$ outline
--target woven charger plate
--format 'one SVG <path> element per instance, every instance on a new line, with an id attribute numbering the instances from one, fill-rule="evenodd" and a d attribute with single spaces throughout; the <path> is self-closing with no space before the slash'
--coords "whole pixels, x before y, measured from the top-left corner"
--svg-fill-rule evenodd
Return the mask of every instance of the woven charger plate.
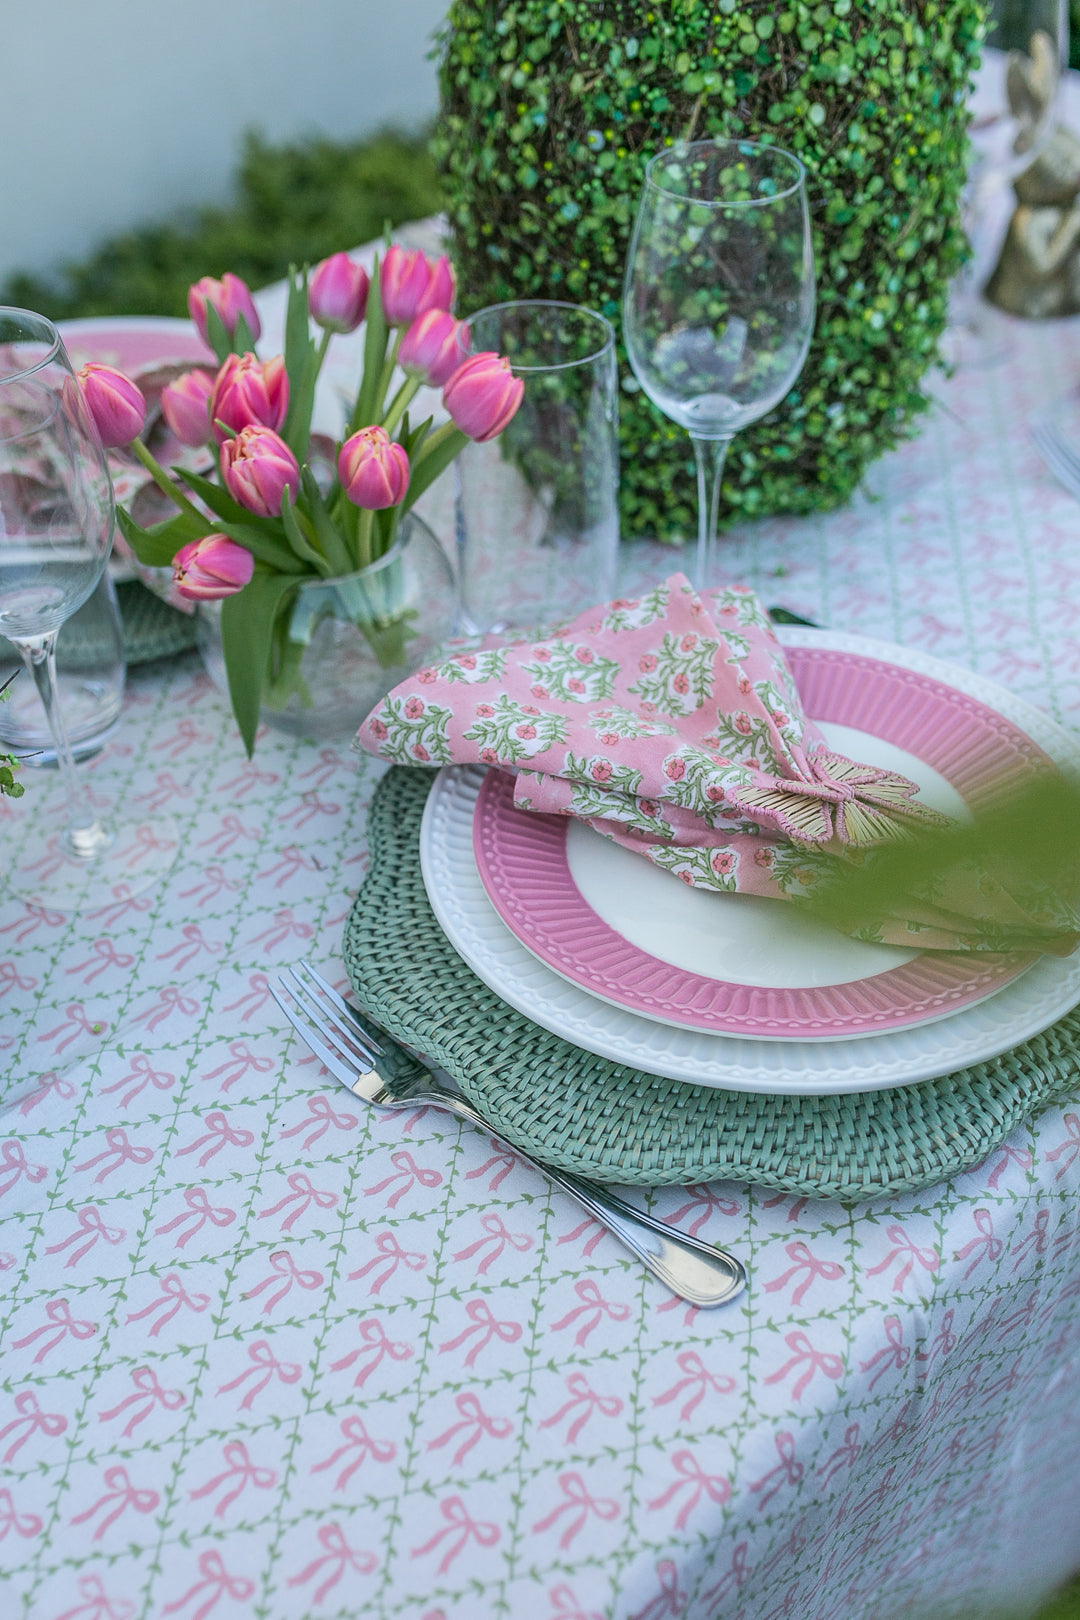
<path id="1" fill-rule="evenodd" d="M 948 1178 L 984 1158 L 1023 1118 L 1080 1088 L 1080 1009 L 1001 1057 L 929 1082 L 867 1093 L 819 1098 L 767 1096 L 671 1081 L 589 1054 L 532 1023 L 489 990 L 450 946 L 427 902 L 419 861 L 419 826 L 433 775 L 418 769 L 393 767 L 378 784 L 369 816 L 370 868 L 345 925 L 344 960 L 361 1006 L 387 1028 L 448 1072 L 500 1136 L 545 1162 L 605 1182 L 656 1186 L 739 1179 L 802 1195 L 858 1200 L 919 1188 Z"/>

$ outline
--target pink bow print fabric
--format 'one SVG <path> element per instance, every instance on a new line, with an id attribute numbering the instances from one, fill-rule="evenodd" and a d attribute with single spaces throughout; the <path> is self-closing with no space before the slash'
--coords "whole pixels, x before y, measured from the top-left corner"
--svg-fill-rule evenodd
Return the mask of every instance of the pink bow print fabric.
<path id="1" fill-rule="evenodd" d="M 804 891 L 806 845 L 868 844 L 896 838 L 899 821 L 944 819 L 912 799 L 917 786 L 908 779 L 837 756 L 805 713 L 770 621 L 751 590 L 731 586 L 700 597 L 679 573 L 639 598 L 590 610 L 544 640 L 498 640 L 414 673 L 385 698 L 360 727 L 359 744 L 386 759 L 403 764 L 481 763 L 515 772 L 515 803 L 524 810 L 575 816 L 695 885 L 779 897 Z"/>

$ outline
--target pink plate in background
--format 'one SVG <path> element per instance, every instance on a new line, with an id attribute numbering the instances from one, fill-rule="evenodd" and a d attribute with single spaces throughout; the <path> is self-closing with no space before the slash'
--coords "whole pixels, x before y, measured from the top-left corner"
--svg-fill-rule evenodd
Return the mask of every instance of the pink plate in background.
<path id="1" fill-rule="evenodd" d="M 600 999 L 650 1019 L 714 1034 L 776 1040 L 841 1039 L 885 1033 L 935 1021 L 984 1000 L 1026 971 L 1037 958 L 1027 955 L 982 957 L 941 953 L 904 953 L 847 940 L 813 924 L 802 945 L 807 975 L 800 982 L 798 949 L 786 982 L 746 982 L 735 947 L 730 973 L 699 973 L 646 947 L 654 924 L 670 922 L 672 938 L 681 930 L 680 911 L 689 905 L 729 907 L 723 922 L 735 921 L 735 939 L 746 920 L 774 930 L 778 947 L 806 926 L 789 903 L 687 890 L 677 879 L 569 819 L 516 811 L 511 777 L 491 769 L 478 795 L 473 824 L 474 853 L 483 887 L 503 922 L 523 945 L 555 972 Z M 823 725 L 863 733 L 864 755 L 918 777 L 944 779 L 943 790 L 973 808 L 996 781 L 1033 766 L 1055 769 L 1046 754 L 1013 721 L 946 683 L 880 659 L 835 649 L 791 646 L 788 658 L 808 712 Z M 615 858 L 606 890 L 586 882 L 592 905 L 573 876 Z M 626 915 L 627 896 L 643 896 L 641 904 L 652 908 L 624 932 L 615 924 Z M 814 982 L 833 942 L 837 945 L 833 982 Z M 833 743 L 854 756 L 859 737 Z"/>

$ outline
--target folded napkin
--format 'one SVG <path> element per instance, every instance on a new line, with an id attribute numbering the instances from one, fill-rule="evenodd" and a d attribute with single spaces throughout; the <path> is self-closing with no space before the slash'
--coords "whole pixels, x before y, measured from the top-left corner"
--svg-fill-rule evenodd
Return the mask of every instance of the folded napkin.
<path id="1" fill-rule="evenodd" d="M 805 713 L 773 625 L 752 591 L 734 586 L 698 595 L 682 574 L 675 574 L 638 599 L 592 609 L 543 639 L 495 637 L 408 677 L 377 706 L 359 729 L 358 743 L 383 758 L 402 764 L 482 763 L 514 772 L 516 806 L 525 811 L 574 816 L 694 886 L 779 899 L 808 900 L 878 846 L 908 842 L 916 833 L 949 827 L 948 819 L 916 800 L 917 784 L 903 776 L 838 755 Z M 981 873 L 964 870 L 929 894 L 917 888 L 874 916 L 853 921 L 848 931 L 889 943 L 949 950 L 1072 950 L 1078 938 L 1047 912 L 1042 896 L 1014 896 Z"/>

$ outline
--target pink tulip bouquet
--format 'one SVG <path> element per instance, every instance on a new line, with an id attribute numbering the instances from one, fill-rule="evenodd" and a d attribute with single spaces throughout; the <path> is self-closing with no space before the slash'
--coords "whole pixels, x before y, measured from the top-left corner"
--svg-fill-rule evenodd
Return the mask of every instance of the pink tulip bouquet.
<path id="1" fill-rule="evenodd" d="M 147 529 L 121 509 L 120 528 L 140 563 L 152 567 L 171 566 L 176 590 L 189 600 L 220 602 L 222 643 L 232 709 L 250 754 L 265 693 L 289 682 L 289 621 L 300 583 L 316 578 L 341 581 L 385 557 L 395 543 L 402 517 L 470 440 L 488 440 L 501 433 L 519 406 L 524 386 L 495 352 L 466 357 L 467 329 L 451 313 L 455 285 L 449 262 L 392 245 L 370 275 L 340 252 L 310 273 L 290 272 L 284 353 L 264 360 L 255 352 L 261 325 L 249 290 L 237 277 L 203 278 L 189 290 L 189 312 L 220 363 L 216 376 L 195 368 L 164 389 L 161 404 L 166 423 L 183 445 L 210 447 L 217 461 L 216 477 L 160 466 L 141 439 L 145 407 L 137 386 L 113 369 L 93 363 L 79 373 L 83 391 L 107 447 L 129 444 L 177 514 Z M 316 383 L 333 334 L 353 332 L 365 322 L 363 374 L 341 439 L 322 455 L 310 429 Z M 411 421 L 410 406 L 421 385 L 440 387 L 448 422 Z M 400 620 L 381 626 L 378 651 L 388 665 L 400 661 L 409 626 Z"/>

